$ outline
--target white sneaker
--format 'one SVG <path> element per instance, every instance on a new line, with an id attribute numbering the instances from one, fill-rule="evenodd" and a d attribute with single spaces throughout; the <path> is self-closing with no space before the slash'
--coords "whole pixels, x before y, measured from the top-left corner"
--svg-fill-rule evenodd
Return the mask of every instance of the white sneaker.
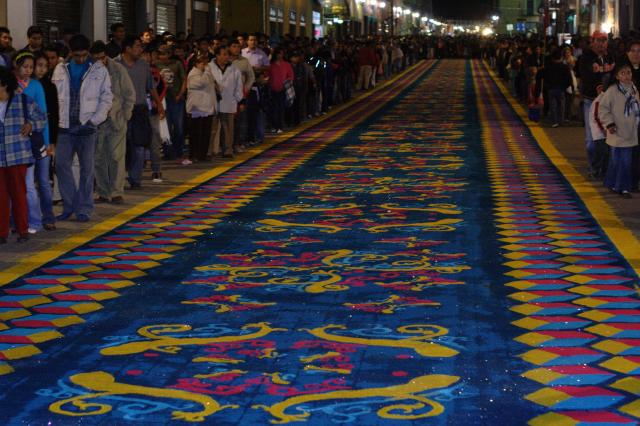
<path id="1" fill-rule="evenodd" d="M 182 160 L 181 164 L 185 166 L 193 164 L 194 163 L 190 160 L 185 158 L 185 159 Z"/>
<path id="2" fill-rule="evenodd" d="M 37 232 L 38 231 L 34 228 L 28 228 L 28 233 L 31 234 L 36 234 Z"/>
<path id="3" fill-rule="evenodd" d="M 275 133 L 278 134 L 284 133 L 283 132 L 283 130 L 281 129 L 277 129 Z"/>

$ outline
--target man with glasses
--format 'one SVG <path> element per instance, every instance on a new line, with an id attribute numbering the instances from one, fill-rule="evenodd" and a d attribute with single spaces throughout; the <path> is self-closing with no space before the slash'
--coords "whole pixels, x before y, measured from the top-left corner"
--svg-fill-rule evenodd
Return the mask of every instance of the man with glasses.
<path id="1" fill-rule="evenodd" d="M 581 92 L 583 96 L 583 111 L 585 123 L 589 123 L 589 113 L 593 100 L 598 96 L 598 88 L 606 90 L 610 80 L 612 78 L 611 74 L 615 66 L 615 62 L 607 52 L 608 42 L 608 38 L 607 34 L 601 31 L 595 31 L 591 37 L 591 43 L 589 47 L 579 59 L 578 69 L 581 80 Z M 585 125 L 585 140 L 589 166 L 589 175 L 594 178 L 600 178 L 598 165 L 603 161 L 596 149 L 594 141 L 591 133 L 590 126 Z"/>
<path id="2" fill-rule="evenodd" d="M 75 35 L 70 40 L 71 60 L 56 67 L 52 79 L 58 91 L 59 115 L 59 135 L 56 149 L 57 163 L 56 171 L 64 208 L 62 214 L 58 216 L 57 220 L 68 220 L 74 213 L 78 222 L 88 222 L 93 211 L 94 160 L 97 137 L 97 126 L 105 121 L 112 106 L 113 97 L 111 89 L 111 81 L 107 70 L 102 62 L 92 62 L 89 57 L 90 42 L 85 35 Z M 72 173 L 73 155 L 77 155 L 80 166 L 80 178 L 77 186 Z"/>

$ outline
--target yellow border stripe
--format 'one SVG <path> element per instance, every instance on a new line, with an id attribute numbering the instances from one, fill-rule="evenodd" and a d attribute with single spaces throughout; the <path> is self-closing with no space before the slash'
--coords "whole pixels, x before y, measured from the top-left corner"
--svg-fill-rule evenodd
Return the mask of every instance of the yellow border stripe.
<path id="1" fill-rule="evenodd" d="M 81 246 L 184 193 L 263 153 L 274 146 L 294 137 L 309 129 L 350 108 L 355 104 L 373 95 L 404 77 L 423 64 L 419 62 L 393 78 L 378 86 L 373 90 L 355 97 L 347 103 L 337 107 L 326 115 L 318 119 L 312 120 L 293 131 L 286 132 L 257 148 L 250 149 L 233 160 L 216 167 L 162 193 L 95 225 L 88 229 L 70 237 L 47 249 L 18 260 L 16 265 L 0 272 L 0 287 L 12 282 L 53 260 Z M 432 62 L 423 72 L 427 72 L 436 62 Z"/>
<path id="2" fill-rule="evenodd" d="M 483 66 L 506 99 L 531 132 L 538 144 L 549 159 L 561 172 L 569 182 L 592 215 L 618 250 L 630 264 L 640 277 L 640 240 L 629 230 L 593 183 L 584 178 L 561 152 L 555 146 L 540 124 L 528 119 L 528 115 L 523 106 L 517 101 L 491 69 L 487 67 L 486 63 L 482 62 Z"/>

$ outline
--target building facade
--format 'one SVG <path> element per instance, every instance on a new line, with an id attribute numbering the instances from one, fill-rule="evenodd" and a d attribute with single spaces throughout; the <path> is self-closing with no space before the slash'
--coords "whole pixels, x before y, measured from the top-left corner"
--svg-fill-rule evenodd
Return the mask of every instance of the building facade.
<path id="1" fill-rule="evenodd" d="M 497 26 L 498 32 L 508 34 L 541 31 L 545 31 L 548 35 L 565 33 L 586 35 L 590 34 L 597 29 L 617 36 L 629 34 L 633 30 L 638 31 L 640 24 L 640 1 L 636 0 L 494 0 L 493 7 L 496 14 L 500 19 Z"/>
<path id="2" fill-rule="evenodd" d="M 167 31 L 175 34 L 182 31 L 200 36 L 206 33 L 213 34 L 223 29 L 227 31 L 262 32 L 269 34 L 292 34 L 298 36 L 312 36 L 314 32 L 314 25 L 322 8 L 318 0 L 0 0 L 0 25 L 8 26 L 14 39 L 14 46 L 18 48 L 26 45 L 26 29 L 32 25 L 39 25 L 45 32 L 46 38 L 51 41 L 59 40 L 66 31 L 80 32 L 94 39 L 107 40 L 110 24 L 117 22 L 124 23 L 129 33 L 140 33 L 145 27 L 152 27 L 159 33 Z"/>
<path id="3" fill-rule="evenodd" d="M 319 13 L 321 15 L 322 7 L 319 0 L 221 0 L 219 8 L 220 18 L 217 24 L 219 29 L 223 29 L 227 31 L 237 30 L 243 32 L 254 32 L 258 31 L 276 37 L 288 34 L 292 36 L 313 36 L 315 32 L 315 26 L 319 26 Z"/>

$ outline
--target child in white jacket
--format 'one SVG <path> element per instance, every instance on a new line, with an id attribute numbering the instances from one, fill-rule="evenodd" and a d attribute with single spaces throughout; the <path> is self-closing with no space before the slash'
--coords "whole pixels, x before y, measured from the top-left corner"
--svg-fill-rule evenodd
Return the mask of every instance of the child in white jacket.
<path id="1" fill-rule="evenodd" d="M 213 126 L 216 131 L 221 128 L 225 138 L 220 138 L 224 143 L 224 156 L 229 158 L 233 157 L 234 151 L 233 145 L 234 135 L 234 117 L 238 109 L 238 105 L 243 99 L 243 82 L 241 73 L 234 65 L 230 63 L 230 55 L 226 46 L 220 46 L 215 49 L 214 53 L 215 57 L 208 66 L 211 71 L 217 84 L 218 90 L 218 113 L 215 117 Z"/>
<path id="2" fill-rule="evenodd" d="M 616 80 L 606 91 L 600 103 L 598 116 L 607 131 L 607 143 L 611 148 L 608 167 L 604 183 L 610 190 L 617 192 L 624 198 L 631 198 L 631 191 L 637 183 L 633 183 L 633 150 L 638 144 L 638 125 L 640 118 L 640 98 L 637 89 L 633 83 L 632 70 L 630 65 L 624 63 L 617 66 L 614 75 Z"/>
<path id="3" fill-rule="evenodd" d="M 206 157 L 211 133 L 213 118 L 217 110 L 216 89 L 216 83 L 212 73 L 208 66 L 209 60 L 208 55 L 201 55 L 196 59 L 194 68 L 189 73 L 187 79 L 187 85 L 188 91 L 186 107 L 187 113 L 191 116 L 190 127 L 190 159 L 193 161 L 204 161 Z"/>

